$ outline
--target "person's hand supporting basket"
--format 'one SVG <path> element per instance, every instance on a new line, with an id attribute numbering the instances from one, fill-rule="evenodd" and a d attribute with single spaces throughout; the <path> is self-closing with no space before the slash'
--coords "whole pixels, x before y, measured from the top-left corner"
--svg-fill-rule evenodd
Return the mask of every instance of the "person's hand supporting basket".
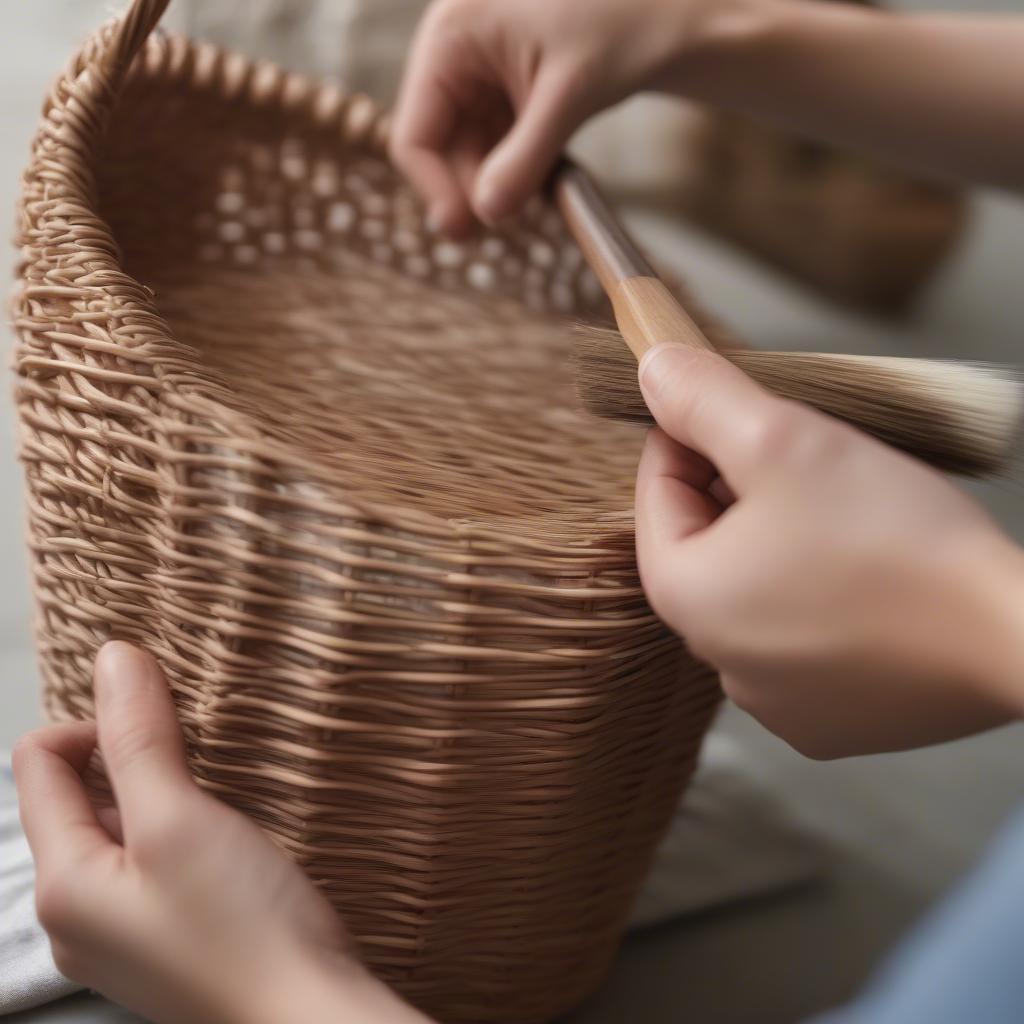
<path id="1" fill-rule="evenodd" d="M 198 787 L 189 774 L 181 730 L 163 673 L 151 655 L 116 641 L 100 650 L 95 672 L 98 721 L 54 725 L 28 735 L 15 750 L 14 765 L 23 822 L 36 865 L 36 900 L 39 919 L 49 934 L 57 967 L 67 976 L 160 1024 L 276 1024 L 336 1020 L 407 1024 L 427 1020 L 369 974 L 356 955 L 343 922 L 297 866 L 251 820 Z M 116 804 L 97 808 L 84 782 L 91 756 L 98 745 Z"/>

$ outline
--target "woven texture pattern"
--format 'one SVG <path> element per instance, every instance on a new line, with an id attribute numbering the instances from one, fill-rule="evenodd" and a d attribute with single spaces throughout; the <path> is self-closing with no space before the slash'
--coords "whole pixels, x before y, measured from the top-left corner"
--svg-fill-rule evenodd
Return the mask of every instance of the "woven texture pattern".
<path id="1" fill-rule="evenodd" d="M 595 987 L 613 954 L 635 891 L 692 767 L 719 694 L 715 680 L 651 614 L 638 584 L 632 541 L 632 477 L 641 437 L 633 427 L 596 421 L 575 409 L 568 361 L 572 319 L 603 315 L 602 300 L 554 211 L 539 202 L 517 226 L 459 247 L 433 238 L 384 157 L 387 124 L 370 102 L 176 37 L 146 38 L 165 3 L 137 2 L 125 20 L 88 43 L 50 94 L 25 183 L 20 230 L 23 262 L 16 299 L 18 398 L 46 708 L 55 720 L 91 716 L 91 658 L 107 637 L 131 639 L 150 649 L 168 670 L 199 782 L 257 819 L 339 907 L 372 967 L 443 1021 L 544 1021 L 575 1004 Z"/>

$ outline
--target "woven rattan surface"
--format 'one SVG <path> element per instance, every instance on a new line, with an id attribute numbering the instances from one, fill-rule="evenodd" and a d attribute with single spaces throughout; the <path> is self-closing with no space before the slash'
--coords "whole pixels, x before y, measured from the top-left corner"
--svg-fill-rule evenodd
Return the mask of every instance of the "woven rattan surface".
<path id="1" fill-rule="evenodd" d="M 16 300 L 18 399 L 46 709 L 57 720 L 91 715 L 90 663 L 99 644 L 113 635 L 145 644 L 168 669 L 199 781 L 260 821 L 340 908 L 374 969 L 443 1021 L 546 1021 L 592 991 L 612 956 L 634 892 L 691 769 L 718 695 L 716 683 L 650 613 L 638 584 L 632 542 L 631 481 L 641 435 L 577 411 L 568 370 L 569 319 L 599 312 L 599 297 L 553 210 L 539 203 L 517 226 L 458 247 L 428 235 L 415 203 L 382 156 L 387 126 L 369 101 L 170 36 L 143 41 L 164 3 L 137 2 L 127 21 L 90 41 L 52 91 L 25 180 L 20 236 L 24 257 Z"/>

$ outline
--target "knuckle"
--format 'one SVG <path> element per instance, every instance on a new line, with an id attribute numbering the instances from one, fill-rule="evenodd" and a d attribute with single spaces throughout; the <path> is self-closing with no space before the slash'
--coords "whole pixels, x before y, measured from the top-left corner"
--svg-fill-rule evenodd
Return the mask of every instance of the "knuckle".
<path id="1" fill-rule="evenodd" d="M 556 65 L 553 72 L 557 77 L 559 100 L 567 105 L 589 90 L 600 71 L 596 58 L 586 54 L 580 54 L 564 59 Z"/>
<path id="2" fill-rule="evenodd" d="M 745 712 L 752 713 L 754 703 L 749 688 L 743 684 L 737 676 L 731 673 L 723 672 L 720 676 L 720 682 L 723 693 L 732 703 Z"/>
<path id="3" fill-rule="evenodd" d="M 674 630 L 680 631 L 681 624 L 677 621 L 679 618 L 680 588 L 665 567 L 657 567 L 643 574 L 643 588 L 648 604 L 661 621 Z"/>
<path id="4" fill-rule="evenodd" d="M 90 974 L 86 960 L 77 944 L 51 939 L 51 955 L 58 972 L 68 979 L 87 986 L 90 982 Z"/>
<path id="5" fill-rule="evenodd" d="M 822 416 L 820 426 L 816 429 L 805 433 L 807 448 L 804 454 L 808 461 L 820 464 L 833 465 L 845 459 L 852 450 L 852 446 L 863 439 L 847 425 Z"/>
<path id="6" fill-rule="evenodd" d="M 16 743 L 12 752 L 12 767 L 16 774 L 24 770 L 25 766 L 33 757 L 38 748 L 38 730 L 22 736 Z"/>
<path id="7" fill-rule="evenodd" d="M 699 359 L 687 351 L 684 364 L 682 352 L 670 367 L 662 370 L 663 387 L 659 387 L 655 395 L 656 403 L 661 406 L 658 423 L 664 426 L 669 435 L 677 438 L 686 433 L 691 422 L 701 415 L 703 397 L 707 392 L 704 383 L 707 376 L 706 368 Z M 650 375 L 643 371 L 641 381 L 646 389 L 650 382 Z"/>
<path id="8" fill-rule="evenodd" d="M 76 910 L 77 896 L 76 888 L 67 871 L 59 871 L 48 875 L 37 877 L 35 899 L 37 917 L 41 926 L 51 937 L 64 938 L 72 931 L 77 918 Z"/>
<path id="9" fill-rule="evenodd" d="M 395 168 L 403 172 L 408 171 L 408 146 L 399 122 L 391 132 L 388 140 L 387 149 L 388 158 Z"/>
<path id="10" fill-rule="evenodd" d="M 155 740 L 152 729 L 145 722 L 133 723 L 117 723 L 117 725 L 104 745 L 106 755 L 121 770 L 129 769 L 148 756 L 154 748 Z"/>
<path id="11" fill-rule="evenodd" d="M 719 648 L 712 635 L 699 630 L 695 631 L 690 630 L 685 637 L 686 646 L 690 654 L 699 661 L 717 670 L 721 660 L 719 656 Z"/>
<path id="12" fill-rule="evenodd" d="M 179 839 L 181 832 L 176 817 L 164 813 L 160 813 L 136 825 L 131 844 L 132 856 L 143 869 L 158 869 L 167 862 L 176 863 L 181 844 Z"/>
<path id="13" fill-rule="evenodd" d="M 191 848 L 188 823 L 192 817 L 189 802 L 180 800 L 151 809 L 145 817 L 134 822 L 131 845 L 132 856 L 142 868 L 158 870 L 168 864 L 175 868 L 181 863 L 182 858 L 188 856 Z"/>
<path id="14" fill-rule="evenodd" d="M 477 4 L 477 0 L 433 0 L 426 13 L 423 24 L 427 32 L 434 31 L 446 31 L 464 28 L 470 18 L 476 13 L 474 9 Z"/>
<path id="15" fill-rule="evenodd" d="M 810 469 L 815 467 L 831 465 L 844 458 L 855 435 L 844 424 L 788 401 L 780 400 L 773 412 L 759 421 L 752 430 L 751 445 L 757 459 L 786 462 L 790 465 Z"/>
<path id="16" fill-rule="evenodd" d="M 747 446 L 752 457 L 758 461 L 774 461 L 788 455 L 800 441 L 803 419 L 800 414 L 801 410 L 793 403 L 783 400 L 773 403 L 770 410 L 748 424 L 747 429 Z"/>

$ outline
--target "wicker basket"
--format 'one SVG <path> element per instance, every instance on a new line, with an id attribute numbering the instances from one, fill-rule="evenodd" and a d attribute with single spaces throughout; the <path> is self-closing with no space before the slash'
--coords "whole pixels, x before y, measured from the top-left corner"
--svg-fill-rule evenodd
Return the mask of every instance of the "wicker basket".
<path id="1" fill-rule="evenodd" d="M 372 967 L 443 1021 L 543 1021 L 572 1006 L 596 987 L 614 952 L 636 889 L 690 771 L 719 694 L 715 680 L 652 615 L 639 590 L 632 542 L 631 479 L 641 438 L 634 428 L 594 421 L 573 408 L 565 314 L 586 318 L 604 308 L 555 212 L 540 203 L 514 228 L 459 247 L 433 239 L 383 156 L 387 125 L 370 102 L 181 38 L 148 38 L 167 0 L 138 0 L 125 19 L 89 41 L 49 96 L 26 179 L 19 226 L 23 257 L 15 306 L 21 452 L 27 477 L 38 640 L 48 713 L 56 720 L 91 716 L 90 664 L 98 646 L 112 635 L 145 644 L 168 669 L 199 781 L 260 821 L 339 907 Z"/>

